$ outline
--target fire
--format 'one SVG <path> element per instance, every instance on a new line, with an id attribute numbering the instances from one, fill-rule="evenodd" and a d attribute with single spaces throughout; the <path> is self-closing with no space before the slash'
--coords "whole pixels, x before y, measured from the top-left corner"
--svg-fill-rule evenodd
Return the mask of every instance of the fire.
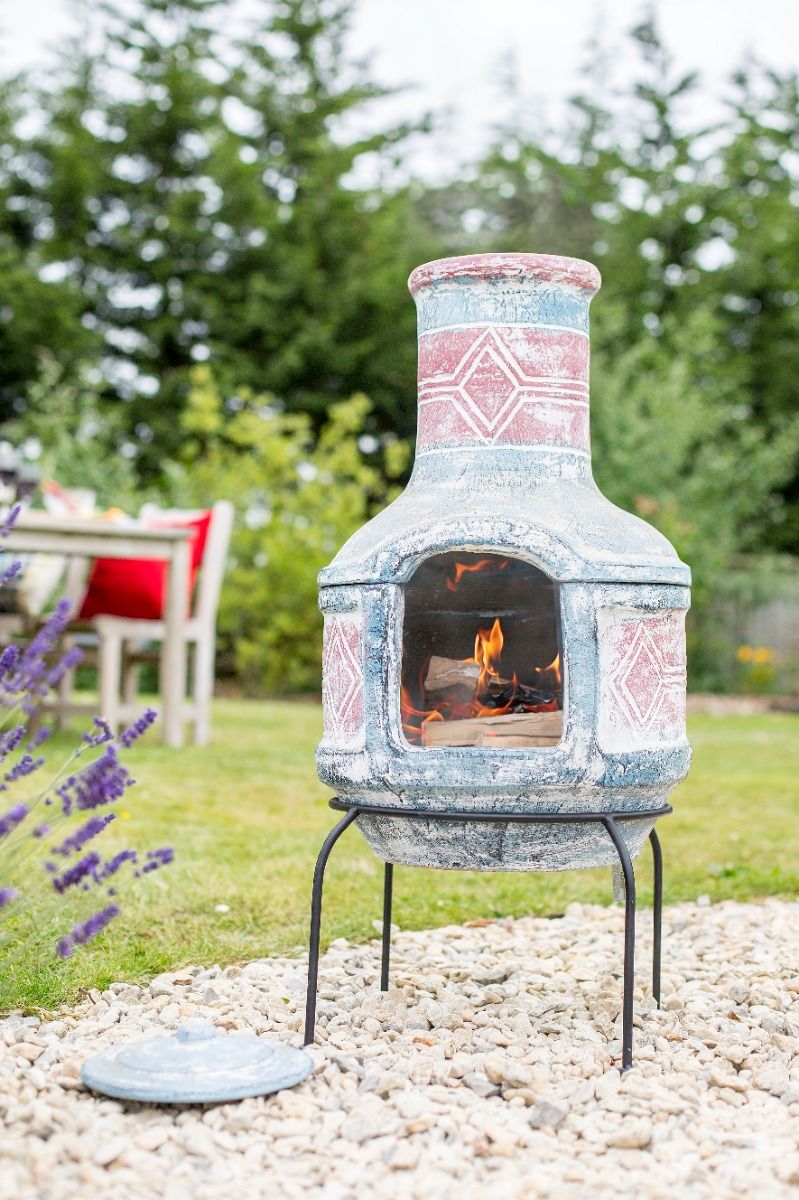
<path id="1" fill-rule="evenodd" d="M 478 630 L 475 640 L 473 661 L 481 667 L 476 691 L 478 695 L 486 688 L 491 676 L 498 676 L 497 669 L 504 643 L 504 637 L 499 619 L 496 619 L 490 631 L 482 629 Z"/>
<path id="2" fill-rule="evenodd" d="M 410 742 L 421 740 L 421 727 L 429 721 L 443 721 L 445 718 L 443 714 L 437 710 L 427 710 L 416 708 L 408 688 L 401 686 L 401 711 L 403 731 Z"/>
<path id="3" fill-rule="evenodd" d="M 446 586 L 452 592 L 456 591 L 460 584 L 464 574 L 472 573 L 490 569 L 496 571 L 502 570 L 508 566 L 508 560 L 497 562 L 492 558 L 486 558 L 472 564 L 458 562 L 454 563 L 454 577 L 446 579 Z"/>
<path id="4" fill-rule="evenodd" d="M 544 685 L 560 689 L 562 686 L 562 678 L 560 660 L 560 654 L 558 653 L 549 665 L 542 668 L 535 667 L 535 672 L 539 682 Z"/>
<path id="5" fill-rule="evenodd" d="M 473 658 L 461 660 L 465 666 L 479 666 L 479 674 L 472 699 L 454 699 L 444 691 L 436 696 L 434 706 L 426 707 L 425 681 L 430 661 L 425 662 L 418 681 L 418 700 L 405 685 L 401 689 L 401 714 L 403 731 L 409 742 L 419 744 L 422 740 L 422 727 L 432 721 L 448 721 L 500 716 L 516 712 L 547 712 L 560 710 L 561 677 L 559 653 L 547 666 L 532 668 L 535 685 L 522 685 L 515 671 L 510 679 L 503 679 L 499 669 L 505 640 L 500 620 L 496 618 L 490 629 L 477 629 Z"/>

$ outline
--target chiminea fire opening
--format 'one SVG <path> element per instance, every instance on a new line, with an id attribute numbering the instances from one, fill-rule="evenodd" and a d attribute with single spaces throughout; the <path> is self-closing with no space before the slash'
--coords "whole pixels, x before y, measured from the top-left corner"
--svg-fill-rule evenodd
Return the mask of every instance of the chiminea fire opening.
<path id="1" fill-rule="evenodd" d="M 410 745 L 432 748 L 452 746 L 503 749 L 551 748 L 560 741 L 564 721 L 558 586 L 534 565 L 506 554 L 458 551 L 434 555 L 422 562 L 405 588 L 400 712 L 404 737 Z"/>

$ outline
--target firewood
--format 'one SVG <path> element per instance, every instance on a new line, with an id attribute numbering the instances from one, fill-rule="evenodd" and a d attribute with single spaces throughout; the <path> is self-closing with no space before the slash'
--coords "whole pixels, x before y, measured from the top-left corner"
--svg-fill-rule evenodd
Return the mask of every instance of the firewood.
<path id="1" fill-rule="evenodd" d="M 466 700 L 474 698 L 481 667 L 472 659 L 461 660 L 432 655 L 424 683 L 425 695 L 447 692 L 449 700 Z M 480 695 L 480 701 L 486 707 L 503 709 L 512 704 L 512 713 L 523 713 L 536 706 L 550 702 L 554 696 L 552 690 L 541 689 L 516 681 L 509 680 L 498 676 L 492 676 Z"/>
<path id="2" fill-rule="evenodd" d="M 422 745 L 429 747 L 458 746 L 464 747 L 473 746 L 501 748 L 551 747 L 559 742 L 562 734 L 563 715 L 561 711 L 537 713 L 509 714 L 453 721 L 425 721 L 422 726 Z"/>
<path id="3" fill-rule="evenodd" d="M 510 705 L 512 713 L 524 713 L 537 706 L 551 702 L 553 698 L 553 691 L 532 687 L 523 683 L 505 680 L 498 677 L 492 677 L 484 691 L 480 696 L 480 701 L 485 707 L 503 709 Z"/>
<path id="4" fill-rule="evenodd" d="M 473 659 L 459 660 L 433 655 L 430 660 L 424 686 L 426 694 L 457 688 L 465 690 L 469 697 L 474 695 L 480 673 L 480 667 Z"/>

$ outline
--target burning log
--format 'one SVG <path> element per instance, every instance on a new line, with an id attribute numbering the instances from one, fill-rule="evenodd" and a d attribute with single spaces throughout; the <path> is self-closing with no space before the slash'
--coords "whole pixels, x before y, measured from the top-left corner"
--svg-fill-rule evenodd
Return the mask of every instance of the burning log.
<path id="1" fill-rule="evenodd" d="M 454 690 L 464 693 L 464 698 L 468 699 L 474 696 L 480 675 L 481 668 L 474 659 L 457 660 L 434 655 L 430 660 L 426 677 L 424 681 L 425 693 L 431 693 Z"/>
<path id="2" fill-rule="evenodd" d="M 490 680 L 485 690 L 480 696 L 480 701 L 486 708 L 506 709 L 510 706 L 511 713 L 522 713 L 546 704 L 552 704 L 554 692 L 531 687 L 516 680 L 510 681 L 496 677 Z"/>
<path id="3" fill-rule="evenodd" d="M 424 722 L 421 727 L 422 745 L 429 747 L 454 746 L 476 746 L 502 748 L 522 748 L 554 746 L 561 740 L 563 717 L 562 711 L 549 712 L 509 714 L 451 721 L 432 720 Z"/>
<path id="4" fill-rule="evenodd" d="M 432 655 L 424 683 L 425 694 L 429 696 L 439 693 L 447 693 L 447 699 L 453 702 L 476 699 L 482 669 L 475 659 L 458 660 Z M 488 708 L 505 709 L 511 708 L 511 712 L 522 713 L 539 706 L 552 702 L 553 692 L 523 684 L 517 680 L 508 680 L 493 674 L 480 690 L 479 700 L 481 705 Z"/>

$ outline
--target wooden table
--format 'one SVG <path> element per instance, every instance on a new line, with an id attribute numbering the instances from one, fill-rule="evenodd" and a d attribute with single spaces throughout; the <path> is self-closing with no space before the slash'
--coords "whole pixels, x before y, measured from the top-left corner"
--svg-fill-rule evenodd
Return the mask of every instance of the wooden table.
<path id="1" fill-rule="evenodd" d="M 138 523 L 124 523 L 111 520 L 55 517 L 40 511 L 22 512 L 2 545 L 4 551 L 24 553 L 41 552 L 76 558 L 158 559 L 167 561 L 167 581 L 164 618 L 165 634 L 161 649 L 160 680 L 163 739 L 168 746 L 179 747 L 183 744 L 184 709 L 187 668 L 187 645 L 184 635 L 190 564 L 189 543 L 191 528 L 150 528 Z"/>

